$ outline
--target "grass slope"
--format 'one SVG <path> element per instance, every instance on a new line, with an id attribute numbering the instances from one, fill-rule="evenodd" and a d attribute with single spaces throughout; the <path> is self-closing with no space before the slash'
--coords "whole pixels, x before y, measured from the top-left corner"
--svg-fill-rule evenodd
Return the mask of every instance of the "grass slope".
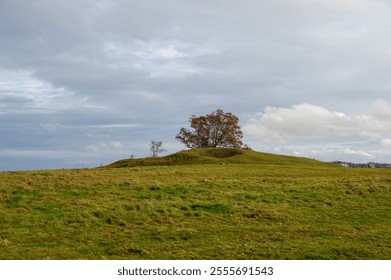
<path id="1" fill-rule="evenodd" d="M 0 259 L 391 259 L 391 216 L 390 197 L 391 171 L 384 169 L 349 169 L 308 159 L 271 155 L 244 150 L 232 155 L 228 150 L 201 149 L 183 152 L 159 159 L 144 159 L 121 161 L 111 166 L 134 166 L 126 168 L 109 168 L 45 171 L 7 172 L 0 173 Z"/>
<path id="2" fill-rule="evenodd" d="M 179 165 L 202 164 L 245 164 L 290 165 L 303 165 L 310 166 L 315 165 L 319 167 L 322 166 L 331 165 L 329 164 L 306 158 L 270 154 L 258 152 L 246 149 L 218 148 L 204 148 L 200 149 L 194 149 L 183 151 L 163 157 L 153 157 L 137 159 L 126 159 L 115 162 L 105 167 L 114 168 L 132 167 L 143 166 L 164 166 Z"/>

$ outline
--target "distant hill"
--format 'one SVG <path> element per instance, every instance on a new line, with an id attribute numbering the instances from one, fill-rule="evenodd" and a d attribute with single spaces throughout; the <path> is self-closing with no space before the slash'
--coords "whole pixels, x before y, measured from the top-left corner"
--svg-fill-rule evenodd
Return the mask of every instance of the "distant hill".
<path id="1" fill-rule="evenodd" d="M 180 165 L 203 164 L 260 164 L 283 165 L 326 166 L 334 166 L 331 164 L 311 159 L 298 157 L 272 154 L 259 152 L 247 149 L 219 148 L 199 148 L 182 151 L 162 157 L 152 157 L 133 159 L 126 159 L 120 160 L 106 166 L 104 167 L 113 168 L 121 168 L 143 166 L 163 166 Z"/>

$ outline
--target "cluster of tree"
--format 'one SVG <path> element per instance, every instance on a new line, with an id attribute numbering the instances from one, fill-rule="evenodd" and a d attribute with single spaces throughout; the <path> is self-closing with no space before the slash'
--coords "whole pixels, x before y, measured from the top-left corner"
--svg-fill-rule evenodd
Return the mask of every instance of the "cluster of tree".
<path id="1" fill-rule="evenodd" d="M 181 128 L 180 131 L 176 137 L 176 139 L 185 144 L 187 148 L 204 148 L 208 147 L 237 148 L 244 148 L 245 146 L 242 141 L 243 134 L 239 125 L 239 118 L 231 113 L 225 113 L 220 109 L 204 116 L 197 117 L 193 114 L 189 119 L 191 130 L 185 128 Z"/>
<path id="2" fill-rule="evenodd" d="M 179 133 L 177 134 L 176 139 L 183 143 L 188 148 L 202 148 L 211 147 L 234 148 L 250 148 L 242 142 L 243 134 L 239 125 L 239 118 L 231 113 L 225 113 L 221 108 L 211 113 L 203 116 L 198 116 L 192 115 L 189 119 L 191 130 L 185 128 L 181 128 Z M 152 157 L 156 157 L 161 153 L 165 151 L 162 141 L 151 141 L 150 146 L 150 152 Z"/>
<path id="3" fill-rule="evenodd" d="M 339 161 L 335 161 L 331 163 L 333 163 L 338 164 L 345 167 L 354 168 L 391 168 L 391 164 L 385 163 L 377 163 L 373 162 L 363 163 L 355 163 Z"/>

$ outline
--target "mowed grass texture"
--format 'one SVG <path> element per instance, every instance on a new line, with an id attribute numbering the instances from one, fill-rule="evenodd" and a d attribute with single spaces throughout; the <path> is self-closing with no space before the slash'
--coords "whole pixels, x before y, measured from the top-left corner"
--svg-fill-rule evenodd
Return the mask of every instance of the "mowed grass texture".
<path id="1" fill-rule="evenodd" d="M 169 163 L 163 159 L 144 159 L 144 165 L 122 168 L 108 168 L 48 171 L 0 172 L 0 259 L 355 259 L 391 259 L 391 216 L 390 201 L 391 169 L 350 169 L 302 158 L 288 157 L 245 151 L 222 156 L 228 151 L 220 152 L 214 149 L 188 151 L 169 156 Z M 128 160 L 128 166 L 132 166 L 136 160 Z M 173 157 L 177 160 L 175 164 L 171 162 Z M 181 163 L 179 157 L 187 158 Z M 159 166 L 154 161 L 161 161 Z"/>

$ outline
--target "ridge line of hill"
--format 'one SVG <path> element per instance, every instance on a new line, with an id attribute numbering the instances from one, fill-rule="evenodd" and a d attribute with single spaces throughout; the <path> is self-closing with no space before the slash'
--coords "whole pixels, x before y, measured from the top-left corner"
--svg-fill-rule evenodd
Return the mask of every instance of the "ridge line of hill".
<path id="1" fill-rule="evenodd" d="M 286 165 L 308 165 L 313 166 L 317 165 L 322 166 L 339 166 L 334 164 L 318 161 L 313 159 L 291 156 L 274 154 L 259 152 L 248 149 L 220 148 L 198 148 L 182 151 L 162 157 L 133 158 L 120 160 L 105 166 L 107 168 L 120 168 L 144 166 L 162 166 L 181 165 L 204 164 L 263 164 Z"/>

